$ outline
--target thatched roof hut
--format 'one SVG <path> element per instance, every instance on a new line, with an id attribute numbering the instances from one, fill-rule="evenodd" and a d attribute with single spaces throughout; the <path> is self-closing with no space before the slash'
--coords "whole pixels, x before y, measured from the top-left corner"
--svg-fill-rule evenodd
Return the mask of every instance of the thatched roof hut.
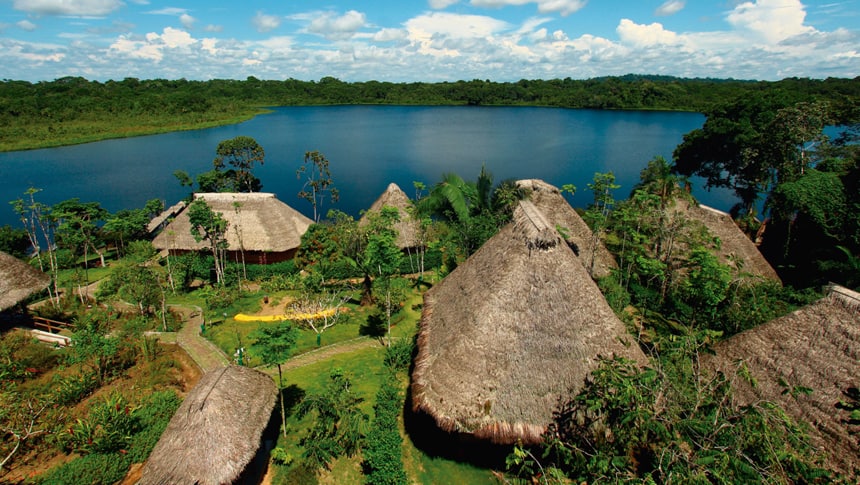
<path id="1" fill-rule="evenodd" d="M 564 243 L 555 228 L 530 201 L 522 201 L 516 209 L 512 221 L 448 276 L 425 294 L 412 387 L 413 409 L 430 415 L 441 429 L 503 444 L 539 442 L 561 399 L 568 397 L 582 387 L 588 374 L 598 366 L 598 356 L 623 356 L 644 362 L 644 355 L 607 304 L 599 290 L 571 249 Z"/>
<path id="2" fill-rule="evenodd" d="M 809 422 L 812 426 L 811 437 L 815 446 L 829 455 L 829 462 L 844 472 L 860 467 L 860 438 L 849 433 L 848 425 L 842 421 L 848 419 L 848 412 L 837 407 L 841 401 L 850 401 L 845 394 L 848 389 L 860 386 L 860 294 L 840 287 L 834 287 L 826 297 L 795 312 L 734 336 L 715 346 L 715 355 L 703 356 L 703 368 L 721 371 L 731 377 L 743 363 L 756 383 L 754 388 L 744 379 L 734 379 L 734 397 L 742 406 L 762 401 L 777 402 L 794 420 Z M 792 393 L 790 388 L 811 388 L 812 394 Z"/>
<path id="3" fill-rule="evenodd" d="M 28 264 L 4 252 L 0 252 L 0 311 L 13 307 L 33 294 L 47 288 L 50 283 L 50 276 L 32 267 Z"/>
<path id="4" fill-rule="evenodd" d="M 554 226 L 563 228 L 567 235 L 567 242 L 581 259 L 583 265 L 588 269 L 591 265 L 594 256 L 593 277 L 598 278 L 607 276 L 611 269 L 617 268 L 617 264 L 614 258 L 601 241 L 597 241 L 596 251 L 592 250 L 593 243 L 592 241 L 593 233 L 585 222 L 567 201 L 558 188 L 542 180 L 536 179 L 525 179 L 516 182 L 517 186 L 528 191 L 531 201 L 544 215 L 550 223 Z"/>
<path id="5" fill-rule="evenodd" d="M 721 241 L 721 249 L 716 252 L 721 261 L 741 271 L 754 277 L 775 281 L 782 283 L 777 273 L 760 252 L 754 242 L 743 233 L 729 214 L 707 206 L 691 203 L 684 199 L 679 197 L 676 201 L 675 209 L 690 219 L 700 221 L 712 235 L 719 237 Z"/>
<path id="6" fill-rule="evenodd" d="M 396 183 L 390 183 L 386 189 L 376 200 L 361 218 L 358 224 L 366 224 L 368 214 L 381 211 L 382 207 L 389 206 L 398 210 L 400 221 L 395 224 L 395 228 L 398 232 L 398 237 L 396 243 L 400 249 L 415 248 L 421 244 L 418 236 L 420 228 L 420 224 L 412 215 L 409 210 L 412 204 L 408 197 Z"/>
<path id="7" fill-rule="evenodd" d="M 302 236 L 313 221 L 288 205 L 280 201 L 272 193 L 197 193 L 194 199 L 204 199 L 213 211 L 221 214 L 228 223 L 226 235 L 230 260 L 240 261 L 243 253 L 245 262 L 262 264 L 282 261 L 292 258 L 300 245 Z M 207 250 L 206 241 L 196 242 L 191 233 L 191 226 L 187 206 L 154 238 L 153 245 L 159 250 L 176 253 Z"/>
<path id="8" fill-rule="evenodd" d="M 178 408 L 143 468 L 139 484 L 212 485 L 237 483 L 260 448 L 262 433 L 272 417 L 277 391 L 273 379 L 260 371 L 240 366 L 229 366 L 212 371 L 204 375 Z"/>

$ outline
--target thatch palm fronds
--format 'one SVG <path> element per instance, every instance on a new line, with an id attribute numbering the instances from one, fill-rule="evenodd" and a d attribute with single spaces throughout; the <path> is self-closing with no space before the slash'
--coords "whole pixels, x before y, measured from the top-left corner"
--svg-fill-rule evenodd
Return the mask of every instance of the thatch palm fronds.
<path id="1" fill-rule="evenodd" d="M 621 356 L 644 362 L 644 356 L 610 308 L 578 259 L 536 207 L 528 201 L 521 201 L 514 212 L 513 221 L 442 281 L 426 293 L 412 384 L 413 408 L 432 416 L 439 427 L 447 431 L 469 434 L 498 443 L 539 442 L 560 400 L 576 393 L 583 385 L 587 376 L 598 364 L 598 356 Z"/>
<path id="2" fill-rule="evenodd" d="M 13 307 L 33 294 L 43 290 L 50 284 L 50 277 L 46 274 L 41 272 L 22 261 L 4 252 L 0 252 L 0 311 Z"/>
<path id="3" fill-rule="evenodd" d="M 717 236 L 720 240 L 721 244 L 717 254 L 723 263 L 728 264 L 741 273 L 750 277 L 769 280 L 782 283 L 777 273 L 760 252 L 754 242 L 743 233 L 729 214 L 716 209 L 690 202 L 684 198 L 678 197 L 675 202 L 674 210 L 691 220 L 695 220 L 701 222 L 713 236 Z"/>
<path id="4" fill-rule="evenodd" d="M 617 263 L 612 255 L 600 241 L 595 245 L 592 231 L 575 210 L 567 201 L 558 188 L 542 180 L 536 179 L 526 179 L 515 182 L 518 187 L 525 190 L 529 195 L 529 199 L 543 214 L 552 225 L 564 233 L 566 241 L 574 250 L 586 268 L 591 267 L 591 262 L 594 258 L 593 277 L 598 278 L 607 276 L 612 269 L 617 268 Z"/>
<path id="5" fill-rule="evenodd" d="M 704 356 L 702 362 L 704 368 L 734 376 L 739 374 L 746 377 L 733 382 L 735 400 L 741 405 L 755 405 L 762 402 L 776 402 L 796 421 L 811 423 L 812 444 L 827 454 L 829 463 L 845 473 L 860 467 L 860 441 L 855 423 L 852 432 L 850 410 L 844 409 L 844 403 L 851 400 L 851 388 L 856 394 L 860 380 L 860 294 L 841 287 L 833 287 L 828 296 L 795 312 L 734 336 L 715 346 L 713 355 Z"/>
<path id="6" fill-rule="evenodd" d="M 204 200 L 213 212 L 220 214 L 227 223 L 227 230 L 225 234 L 229 252 L 246 252 L 249 256 L 249 262 L 267 256 L 273 260 L 281 260 L 292 256 L 301 243 L 301 238 L 313 221 L 278 199 L 272 193 L 197 193 L 194 198 Z M 153 245 L 160 250 L 175 251 L 200 251 L 206 249 L 206 241 L 196 241 L 191 232 L 191 225 L 187 208 L 184 208 L 153 241 Z"/>
<path id="7" fill-rule="evenodd" d="M 177 410 L 143 468 L 139 484 L 214 485 L 234 483 L 239 479 L 258 451 L 262 434 L 272 416 L 277 392 L 274 381 L 266 374 L 249 368 L 231 366 L 212 371 L 204 375 Z"/>
<path id="8" fill-rule="evenodd" d="M 373 213 L 379 213 L 383 207 L 388 206 L 397 209 L 399 216 L 399 221 L 394 224 L 394 227 L 397 231 L 396 245 L 401 249 L 412 248 L 417 247 L 421 244 L 419 236 L 420 228 L 420 222 L 414 218 L 412 207 L 412 203 L 408 197 L 396 183 L 390 183 L 386 189 L 376 200 L 362 217 L 359 222 L 359 225 L 364 225 L 368 223 L 368 216 Z"/>

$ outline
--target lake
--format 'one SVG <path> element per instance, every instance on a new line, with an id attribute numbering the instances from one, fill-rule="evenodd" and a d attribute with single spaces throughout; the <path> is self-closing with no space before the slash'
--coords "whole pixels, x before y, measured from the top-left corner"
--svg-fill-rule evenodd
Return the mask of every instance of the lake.
<path id="1" fill-rule="evenodd" d="M 109 211 L 140 207 L 149 199 L 159 198 L 169 206 L 188 194 L 173 175 L 174 170 L 184 170 L 193 176 L 211 169 L 218 142 L 241 135 L 254 137 L 266 151 L 265 164 L 254 169 L 266 192 L 275 192 L 281 200 L 310 216 L 312 206 L 296 196 L 302 185 L 294 173 L 301 164 L 305 151 L 318 150 L 329 159 L 333 179 L 342 196 L 335 207 L 355 216 L 370 205 L 391 181 L 397 183 L 409 196 L 414 193 L 412 181 L 422 181 L 429 187 L 448 172 L 456 172 L 467 180 L 475 180 L 483 163 L 499 182 L 504 179 L 539 178 L 557 186 L 573 182 L 579 189 L 571 203 L 584 208 L 592 199 L 587 187 L 595 172 L 613 171 L 620 186 L 615 198 L 626 198 L 645 164 L 657 154 L 669 158 L 684 134 L 703 125 L 704 115 L 693 113 L 577 110 L 553 108 L 501 107 L 332 106 L 322 107 L 282 107 L 240 124 L 208 129 L 113 140 L 53 149 L 0 153 L 0 224 L 21 225 L 7 202 L 18 198 L 31 186 L 42 189 L 37 199 L 50 205 L 76 196 L 83 201 L 98 201 Z M 727 211 L 736 200 L 728 191 L 704 191 L 699 183 L 693 193 L 702 203 Z"/>

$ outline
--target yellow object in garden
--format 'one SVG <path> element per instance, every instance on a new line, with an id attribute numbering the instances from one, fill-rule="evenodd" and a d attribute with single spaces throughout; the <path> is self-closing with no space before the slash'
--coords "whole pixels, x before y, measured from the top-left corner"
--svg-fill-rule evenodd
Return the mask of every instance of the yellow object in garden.
<path id="1" fill-rule="evenodd" d="M 237 314 L 234 318 L 235 321 L 242 322 L 268 322 L 290 320 L 309 320 L 334 316 L 339 309 L 333 308 L 314 313 L 295 312 L 277 315 L 255 315 Z"/>

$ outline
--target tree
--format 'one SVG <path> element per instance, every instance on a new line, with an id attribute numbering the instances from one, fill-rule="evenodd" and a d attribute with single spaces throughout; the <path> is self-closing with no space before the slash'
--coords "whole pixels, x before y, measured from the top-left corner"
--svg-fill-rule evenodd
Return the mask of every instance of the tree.
<path id="1" fill-rule="evenodd" d="M 314 294 L 305 294 L 293 303 L 290 308 L 294 315 L 294 319 L 297 325 L 310 329 L 317 334 L 317 345 L 321 346 L 321 334 L 338 323 L 343 305 L 348 301 L 349 295 L 329 290 Z"/>
<path id="2" fill-rule="evenodd" d="M 0 226 L 0 250 L 21 259 L 26 259 L 28 256 L 28 251 L 30 247 L 30 240 L 25 229 L 18 228 L 13 228 L 9 225 Z"/>
<path id="3" fill-rule="evenodd" d="M 48 272 L 53 280 L 48 288 L 50 300 L 55 307 L 59 306 L 58 272 L 59 268 L 55 248 L 54 234 L 56 227 L 56 220 L 52 215 L 51 207 L 35 200 L 35 195 L 42 190 L 31 187 L 25 193 L 26 199 L 20 198 L 10 202 L 21 220 L 36 256 L 41 271 L 46 272 L 45 263 L 42 258 L 42 243 L 46 243 L 48 260 Z"/>
<path id="4" fill-rule="evenodd" d="M 261 326 L 253 336 L 255 340 L 251 347 L 251 351 L 262 359 L 264 365 L 268 366 L 277 365 L 279 379 L 278 382 L 283 434 L 286 439 L 286 417 L 283 392 L 284 385 L 282 376 L 281 363 L 285 362 L 291 355 L 295 347 L 298 331 L 288 322 L 280 322 L 270 326 Z"/>
<path id="5" fill-rule="evenodd" d="M 228 177 L 232 179 L 233 188 L 237 192 L 253 192 L 261 190 L 261 184 L 258 178 L 254 177 L 252 173 L 253 166 L 257 163 L 263 166 L 265 154 L 264 150 L 255 139 L 247 136 L 238 136 L 228 140 L 221 141 L 217 147 L 216 154 L 213 164 L 216 171 L 222 170 L 227 164 L 234 168 L 228 172 Z"/>
<path id="6" fill-rule="evenodd" d="M 322 393 L 309 395 L 298 406 L 298 416 L 303 417 L 309 414 L 315 414 L 314 423 L 308 435 L 302 439 L 300 444 L 305 448 L 303 458 L 314 468 L 328 468 L 331 461 L 342 455 L 351 456 L 359 450 L 365 433 L 369 417 L 358 408 L 364 400 L 353 392 L 349 376 L 341 369 L 337 368 L 331 371 L 327 385 Z"/>
<path id="7" fill-rule="evenodd" d="M 327 196 L 332 203 L 339 201 L 339 193 L 338 189 L 334 187 L 329 165 L 329 160 L 321 153 L 317 151 L 307 151 L 304 156 L 304 161 L 302 165 L 296 172 L 297 177 L 300 181 L 304 176 L 305 180 L 302 189 L 298 194 L 298 197 L 306 200 L 311 203 L 313 210 L 313 221 L 319 222 L 322 211 L 322 204 Z"/>
<path id="8" fill-rule="evenodd" d="M 600 243 L 602 234 L 608 226 L 611 209 L 616 202 L 611 192 L 621 187 L 615 183 L 615 177 L 613 172 L 595 173 L 592 184 L 590 182 L 587 186 L 593 193 L 594 201 L 584 216 L 592 231 L 592 236 L 590 242 L 591 259 L 588 263 L 587 268 L 590 276 L 592 275 L 596 259 L 597 250 Z"/>
<path id="9" fill-rule="evenodd" d="M 82 203 L 77 197 L 56 204 L 53 208 L 53 215 L 58 223 L 56 231 L 58 244 L 71 250 L 73 254 L 78 254 L 79 249 L 83 249 L 84 265 L 88 269 L 88 257 L 90 248 L 97 253 L 100 259 L 101 267 L 105 266 L 104 254 L 101 249 L 100 232 L 100 223 L 108 216 L 108 212 L 100 206 L 99 202 L 92 202 Z"/>
<path id="10" fill-rule="evenodd" d="M 224 257 L 228 244 L 226 238 L 228 223 L 221 214 L 212 210 L 203 198 L 197 198 L 189 205 L 188 212 L 191 227 L 190 231 L 196 242 L 207 241 L 213 257 L 217 284 L 224 284 Z"/>
<path id="11" fill-rule="evenodd" d="M 388 338 L 387 345 L 391 346 L 391 337 L 390 333 L 392 309 L 392 295 L 391 280 L 394 275 L 398 273 L 403 259 L 403 254 L 396 244 L 397 234 L 394 224 L 399 221 L 399 213 L 396 208 L 385 206 L 379 212 L 369 214 L 368 221 L 367 244 L 364 251 L 362 266 L 371 269 L 376 278 L 376 282 L 380 284 L 385 299 L 384 306 L 386 317 Z"/>
<path id="12" fill-rule="evenodd" d="M 108 335 L 109 314 L 104 310 L 93 310 L 77 321 L 74 333 L 71 338 L 72 344 L 68 348 L 68 363 L 89 367 L 95 374 L 99 383 L 103 382 L 118 356 L 120 348 L 120 342 L 118 337 Z"/>

